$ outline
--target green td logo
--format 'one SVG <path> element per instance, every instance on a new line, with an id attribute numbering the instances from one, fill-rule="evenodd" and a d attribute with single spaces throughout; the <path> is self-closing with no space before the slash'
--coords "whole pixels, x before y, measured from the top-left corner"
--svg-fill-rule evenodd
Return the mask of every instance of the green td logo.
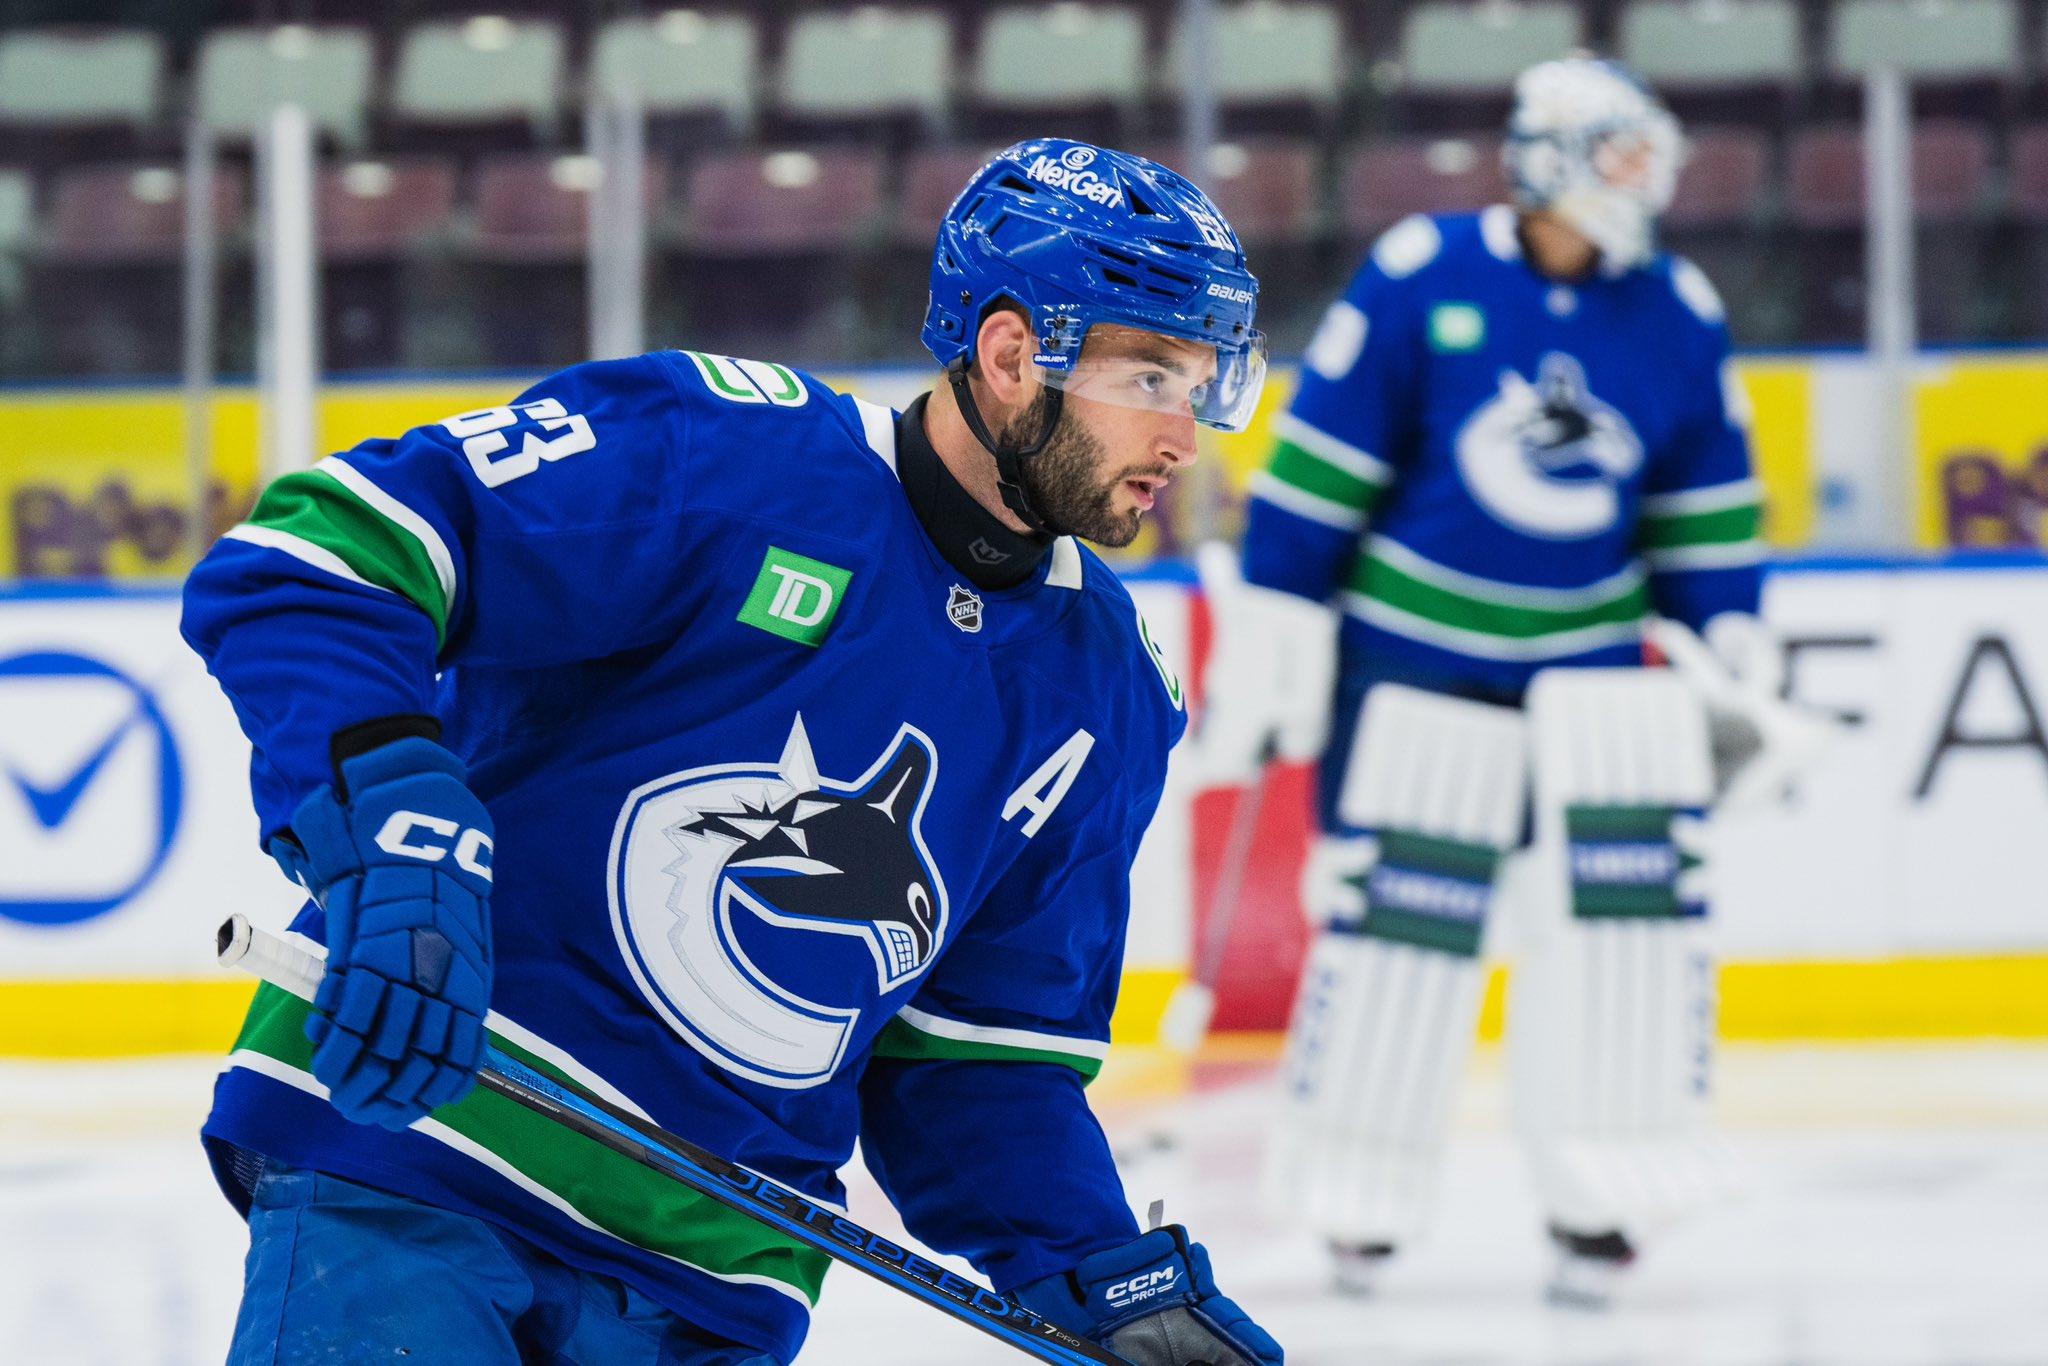
<path id="1" fill-rule="evenodd" d="M 738 621 L 807 646 L 815 647 L 825 640 L 849 582 L 852 572 L 771 545 L 767 551 L 759 573 L 738 615 Z"/>
<path id="2" fill-rule="evenodd" d="M 1432 348 L 1441 353 L 1457 353 L 1477 350 L 1485 342 L 1486 326 L 1484 313 L 1473 304 L 1452 302 L 1436 304 L 1429 316 L 1429 337 Z"/>

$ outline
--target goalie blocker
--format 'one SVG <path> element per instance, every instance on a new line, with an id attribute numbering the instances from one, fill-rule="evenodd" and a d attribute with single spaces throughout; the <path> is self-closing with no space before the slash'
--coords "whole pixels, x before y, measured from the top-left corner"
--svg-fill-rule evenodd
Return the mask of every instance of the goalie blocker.
<path id="1" fill-rule="evenodd" d="M 1368 692 L 1343 772 L 1339 811 L 1345 830 L 1322 837 L 1311 855 L 1303 899 L 1325 927 L 1313 945 L 1291 1028 L 1283 1109 L 1267 1178 L 1270 1196 L 1338 1247 L 1341 1276 L 1359 1289 L 1383 1255 L 1424 1231 L 1456 1086 L 1474 1038 L 1493 908 L 1503 906 L 1519 958 L 1512 1001 L 1510 1064 L 1516 1122 L 1552 1225 L 1622 1245 L 1727 1188 L 1727 1168 L 1705 1130 L 1714 1008 L 1698 830 L 1712 791 L 1704 717 L 1695 694 L 1668 670 L 1576 669 L 1539 672 L 1523 711 L 1382 682 Z"/>

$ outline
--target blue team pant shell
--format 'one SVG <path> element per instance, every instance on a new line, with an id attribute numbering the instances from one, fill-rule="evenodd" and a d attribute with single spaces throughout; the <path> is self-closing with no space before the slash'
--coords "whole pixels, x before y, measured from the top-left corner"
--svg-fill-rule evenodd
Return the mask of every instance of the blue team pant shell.
<path id="1" fill-rule="evenodd" d="M 331 1176 L 271 1165 L 254 1185 L 244 1294 L 227 1366 L 295 1366 L 409 1362 L 471 1366 L 525 1363 L 584 1366 L 777 1366 L 773 1359 L 699 1330 L 616 1279 L 571 1268 L 488 1223 Z"/>

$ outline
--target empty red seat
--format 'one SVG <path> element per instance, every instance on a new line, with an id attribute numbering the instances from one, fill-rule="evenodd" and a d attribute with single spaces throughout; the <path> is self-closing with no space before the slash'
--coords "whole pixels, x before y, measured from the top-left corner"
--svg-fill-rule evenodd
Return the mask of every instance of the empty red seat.
<path id="1" fill-rule="evenodd" d="M 948 208 L 973 175 L 1001 149 L 996 147 L 954 145 L 935 147 L 911 153 L 903 163 L 901 191 L 890 236 L 904 246 L 929 249 L 935 241 L 938 226 Z"/>
<path id="2" fill-rule="evenodd" d="M 1861 227 L 1866 213 L 1866 178 L 1862 152 L 1862 131 L 1856 125 L 1809 128 L 1794 136 L 1788 159 L 1788 214 L 1802 227 L 1821 229 Z M 1912 193 L 1916 217 L 1924 221 L 1951 221 L 1969 216 L 1981 202 L 1991 172 L 1988 134 L 1974 123 L 1932 119 L 1916 126 L 1912 140 Z"/>
<path id="3" fill-rule="evenodd" d="M 486 159 L 478 167 L 475 186 L 475 254 L 486 259 L 513 262 L 567 261 L 582 258 L 587 250 L 589 202 L 603 171 L 593 157 L 506 154 Z M 658 203 L 666 179 L 662 163 L 650 159 L 644 166 L 643 203 Z"/>
<path id="4" fill-rule="evenodd" d="M 1807 128 L 1794 135 L 1787 156 L 1787 214 L 1794 223 L 1805 228 L 1859 227 L 1863 222 L 1866 209 L 1861 130 L 1853 126 Z"/>
<path id="5" fill-rule="evenodd" d="M 1311 237 L 1317 228 L 1319 175 L 1315 145 L 1307 140 L 1274 137 L 1226 140 L 1212 147 L 1207 169 L 1191 176 L 1214 200 L 1244 242 L 1266 244 L 1299 243 Z M 1188 175 L 1185 155 L 1173 144 L 1144 148 L 1144 154 Z"/>
<path id="6" fill-rule="evenodd" d="M 720 154 L 702 159 L 689 178 L 684 209 L 686 245 L 698 254 L 733 257 L 824 254 L 844 250 L 878 219 L 882 206 L 882 162 L 877 154 L 848 146 Z"/>
<path id="7" fill-rule="evenodd" d="M 2048 124 L 2036 124 L 2018 129 L 2014 134 L 2011 147 L 2010 187 L 2013 211 L 2021 220 L 2038 225 L 2048 224 Z"/>
<path id="8" fill-rule="evenodd" d="M 45 245 L 46 258 L 70 264 L 111 265 L 165 263 L 179 258 L 183 243 L 184 185 L 181 172 L 166 166 L 124 164 L 78 167 L 60 173 L 51 193 Z M 234 232 L 243 222 L 247 196 L 244 176 L 225 166 L 215 173 L 213 191 L 213 218 L 219 233 Z"/>
<path id="9" fill-rule="evenodd" d="M 1669 226 L 1682 228 L 1723 226 L 1744 221 L 1756 211 L 1768 187 L 1769 151 L 1764 134 L 1747 129 L 1705 128 L 1689 134 L 1690 154 L 1678 180 L 1676 192 L 1664 220 Z"/>
<path id="10" fill-rule="evenodd" d="M 437 159 L 415 158 L 392 161 L 357 161 L 324 170 L 319 181 L 317 219 L 323 255 L 333 262 L 356 262 L 404 256 L 447 229 L 455 206 L 457 176 L 453 164 Z"/>
<path id="11" fill-rule="evenodd" d="M 1500 140 L 1486 135 L 1390 139 L 1362 144 L 1349 155 L 1342 178 L 1341 220 L 1346 231 L 1353 236 L 1371 236 L 1408 215 L 1471 212 L 1503 199 L 1506 189 L 1500 166 Z"/>
<path id="12" fill-rule="evenodd" d="M 1974 123 L 1957 120 L 1926 120 L 1917 125 L 1913 137 L 1912 192 L 1916 216 L 1922 220 L 1955 220 L 1969 217 L 1982 206 L 1991 175 L 1991 146 L 1988 131 Z"/>

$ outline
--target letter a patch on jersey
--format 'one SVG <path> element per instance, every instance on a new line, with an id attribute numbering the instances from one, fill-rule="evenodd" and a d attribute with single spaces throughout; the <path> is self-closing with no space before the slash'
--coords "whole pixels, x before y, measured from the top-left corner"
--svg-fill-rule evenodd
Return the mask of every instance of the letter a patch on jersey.
<path id="1" fill-rule="evenodd" d="M 741 622 L 807 646 L 817 647 L 827 636 L 852 576 L 850 571 L 772 546 L 767 550 L 759 573 L 737 617 Z"/>

